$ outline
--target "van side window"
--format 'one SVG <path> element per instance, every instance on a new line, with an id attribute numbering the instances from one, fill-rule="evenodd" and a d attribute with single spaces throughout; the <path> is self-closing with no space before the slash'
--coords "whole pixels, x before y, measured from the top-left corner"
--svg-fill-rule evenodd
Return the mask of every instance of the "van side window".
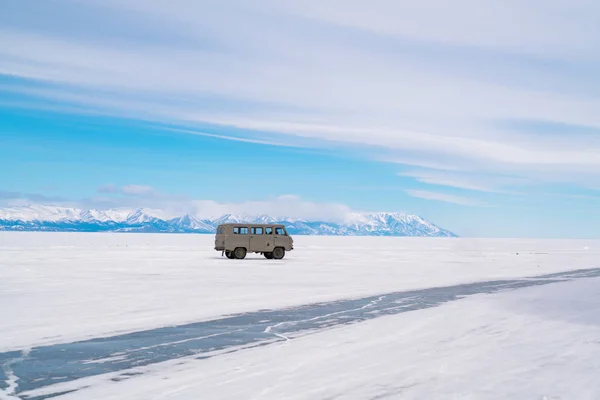
<path id="1" fill-rule="evenodd" d="M 251 229 L 251 233 L 254 235 L 262 235 L 263 233 L 263 228 L 261 227 L 252 227 Z"/>
<path id="2" fill-rule="evenodd" d="M 248 234 L 248 228 L 246 227 L 234 227 L 233 230 L 234 234 L 240 234 L 244 235 Z"/>
<path id="3" fill-rule="evenodd" d="M 268 235 L 272 235 L 273 233 L 273 228 L 271 227 L 266 227 L 265 230 L 265 234 Z"/>
<path id="4" fill-rule="evenodd" d="M 278 226 L 275 230 L 276 234 L 279 235 L 284 235 L 285 237 L 286 233 L 285 230 L 283 228 L 279 227 Z"/>

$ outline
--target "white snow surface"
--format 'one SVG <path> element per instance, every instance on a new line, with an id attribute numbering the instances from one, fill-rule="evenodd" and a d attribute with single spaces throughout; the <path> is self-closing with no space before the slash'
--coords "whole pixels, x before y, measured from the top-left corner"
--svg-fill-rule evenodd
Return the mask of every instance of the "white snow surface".
<path id="1" fill-rule="evenodd" d="M 0 319 L 0 351 L 23 350 L 45 344 L 60 343 L 170 325 L 197 322 L 229 314 L 268 308 L 278 308 L 330 300 L 354 298 L 397 291 L 503 278 L 521 277 L 581 268 L 599 267 L 600 262 L 600 242 L 589 240 L 494 240 L 455 238 L 333 237 L 295 237 L 295 248 L 282 260 L 268 260 L 253 254 L 242 260 L 229 260 L 213 249 L 213 235 L 128 234 L 120 233 L 50 233 L 0 232 L 0 302 L 3 306 Z"/>
<path id="2" fill-rule="evenodd" d="M 201 399 L 220 400 L 237 399 L 292 400 L 339 399 L 465 400 L 478 399 L 591 400 L 600 398 L 598 375 L 600 371 L 600 298 L 598 291 L 600 279 L 596 278 L 491 295 L 478 295 L 434 308 L 375 319 L 352 326 L 339 327 L 258 348 L 249 349 L 201 360 L 188 359 L 171 361 L 140 369 L 145 374 L 120 382 L 110 382 L 111 373 L 29 392 L 36 395 L 82 389 L 58 398 L 66 400 L 92 399 L 113 400 L 174 400 Z"/>

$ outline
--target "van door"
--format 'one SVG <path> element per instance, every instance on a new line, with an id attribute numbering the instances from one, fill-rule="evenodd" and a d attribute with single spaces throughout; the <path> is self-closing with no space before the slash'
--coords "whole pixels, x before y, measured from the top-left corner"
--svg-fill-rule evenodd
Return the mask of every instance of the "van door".
<path id="1" fill-rule="evenodd" d="M 275 227 L 274 230 L 274 247 L 282 247 L 287 250 L 290 250 L 290 239 L 286 231 L 283 227 Z"/>
<path id="2" fill-rule="evenodd" d="M 250 240 L 249 245 L 250 243 L 249 251 L 254 252 L 265 252 L 266 242 L 264 232 L 264 227 L 250 227 Z"/>
<path id="3" fill-rule="evenodd" d="M 215 236 L 215 242 L 214 246 L 215 250 L 224 250 L 225 248 L 226 233 L 226 229 L 224 226 L 220 225 L 217 228 Z"/>
<path id="4" fill-rule="evenodd" d="M 230 236 L 227 242 L 226 250 L 233 250 L 238 247 L 242 247 L 248 249 L 249 249 L 249 228 L 245 226 L 234 226 L 233 231 L 233 235 Z"/>
<path id="5" fill-rule="evenodd" d="M 265 228 L 265 252 L 272 252 L 273 248 L 275 247 L 274 244 L 274 228 L 269 226 L 268 226 L 266 227 Z"/>

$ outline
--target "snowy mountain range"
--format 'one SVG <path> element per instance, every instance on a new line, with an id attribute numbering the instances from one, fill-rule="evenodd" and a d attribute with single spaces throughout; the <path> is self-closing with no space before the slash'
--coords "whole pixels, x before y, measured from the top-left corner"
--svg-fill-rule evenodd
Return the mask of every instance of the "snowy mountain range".
<path id="1" fill-rule="evenodd" d="M 145 209 L 131 209 L 87 210 L 64 207 L 33 205 L 24 207 L 0 208 L 0 231 L 38 231 L 61 232 L 134 232 L 177 233 L 214 233 L 220 223 L 283 223 L 291 234 L 300 235 L 376 236 L 416 236 L 439 237 L 457 237 L 454 233 L 441 228 L 418 216 L 401 213 L 374 212 L 352 214 L 345 223 L 337 223 L 281 217 L 275 218 L 265 215 L 254 216 L 226 214 L 217 218 L 203 218 L 193 215 L 176 216 L 167 214 L 159 210 Z"/>

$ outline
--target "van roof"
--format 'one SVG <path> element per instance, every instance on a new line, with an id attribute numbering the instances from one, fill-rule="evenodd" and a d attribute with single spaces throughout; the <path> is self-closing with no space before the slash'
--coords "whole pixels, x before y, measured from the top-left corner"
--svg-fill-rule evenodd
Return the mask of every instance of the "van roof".
<path id="1" fill-rule="evenodd" d="M 233 226 L 250 226 L 259 227 L 263 226 L 265 227 L 269 226 L 278 227 L 285 227 L 285 225 L 284 224 L 274 223 L 247 223 L 242 222 L 238 223 L 227 223 L 219 224 L 218 227 Z"/>

